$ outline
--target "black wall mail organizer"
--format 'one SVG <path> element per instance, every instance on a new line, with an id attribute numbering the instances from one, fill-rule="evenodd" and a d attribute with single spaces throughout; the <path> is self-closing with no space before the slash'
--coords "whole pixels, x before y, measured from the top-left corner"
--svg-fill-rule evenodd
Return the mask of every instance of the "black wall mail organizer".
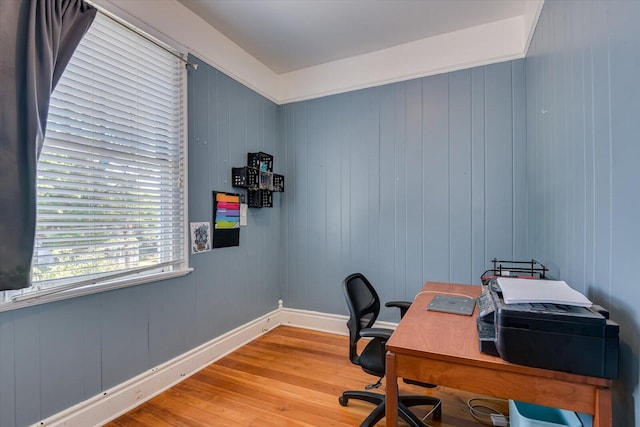
<path id="1" fill-rule="evenodd" d="M 213 209 L 213 248 L 218 248 L 234 246 L 239 246 L 240 218 L 240 205 L 241 199 L 240 194 L 212 191 Z"/>
<path id="2" fill-rule="evenodd" d="M 284 176 L 282 175 L 273 173 L 273 156 L 263 152 L 248 153 L 246 166 L 232 168 L 232 186 L 238 188 L 243 188 L 247 189 L 247 199 L 248 207 L 253 208 L 273 207 L 273 192 L 284 192 Z"/>

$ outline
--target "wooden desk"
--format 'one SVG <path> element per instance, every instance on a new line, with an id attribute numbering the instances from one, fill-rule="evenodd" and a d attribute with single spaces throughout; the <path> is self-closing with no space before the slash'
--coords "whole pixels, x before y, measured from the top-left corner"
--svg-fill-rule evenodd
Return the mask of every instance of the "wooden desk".
<path id="1" fill-rule="evenodd" d="M 593 427 L 612 427 L 611 380 L 512 364 L 499 358 L 481 353 L 478 345 L 476 327 L 477 306 L 472 316 L 426 311 L 425 308 L 436 293 L 454 293 L 477 297 L 481 291 L 480 286 L 427 282 L 387 343 L 386 368 L 386 426 L 397 426 L 397 379 L 403 377 L 500 398 L 511 399 L 587 413 L 594 415 Z"/>

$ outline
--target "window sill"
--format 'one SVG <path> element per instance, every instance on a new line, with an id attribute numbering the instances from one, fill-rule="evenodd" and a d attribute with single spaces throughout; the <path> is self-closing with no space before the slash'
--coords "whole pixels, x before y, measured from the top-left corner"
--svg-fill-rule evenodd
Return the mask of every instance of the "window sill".
<path id="1" fill-rule="evenodd" d="M 72 298 L 103 292 L 109 291 L 132 286 L 185 276 L 191 272 L 194 268 L 187 268 L 176 271 L 168 272 L 164 272 L 132 278 L 127 278 L 99 284 L 94 284 L 46 295 L 39 297 L 35 296 L 29 299 L 18 301 L 9 300 L 0 302 L 0 312 L 8 311 Z"/>

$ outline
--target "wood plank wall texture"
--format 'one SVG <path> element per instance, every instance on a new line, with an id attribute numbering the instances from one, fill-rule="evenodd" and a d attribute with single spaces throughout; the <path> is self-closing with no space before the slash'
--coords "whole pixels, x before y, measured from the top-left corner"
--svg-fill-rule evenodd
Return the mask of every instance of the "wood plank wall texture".
<path id="1" fill-rule="evenodd" d="M 636 190 L 640 187 L 638 110 L 640 62 L 639 2 L 629 1 L 546 1 L 527 58 L 281 106 L 273 104 L 203 63 L 189 80 L 189 200 L 191 221 L 209 220 L 211 190 L 230 191 L 229 168 L 244 164 L 247 151 L 262 150 L 275 155 L 275 170 L 286 175 L 286 190 L 273 209 L 252 210 L 249 227 L 241 231 L 241 246 L 192 257 L 193 273 L 185 277 L 0 314 L 0 425 L 10 427 L 28 425 L 78 403 L 275 308 L 277 298 L 283 298 L 287 307 L 341 314 L 346 313 L 339 285 L 348 272 L 361 271 L 371 278 L 384 300 L 412 297 L 426 279 L 475 283 L 491 257 L 538 258 L 556 274 L 611 309 L 613 318 L 621 324 L 621 378 L 614 387 L 614 426 L 640 425 L 638 390 L 640 336 L 637 276 L 640 205 Z M 383 319 L 396 321 L 385 311 Z"/>
<path id="2" fill-rule="evenodd" d="M 527 109 L 527 167 L 530 256 L 539 259 L 550 267 L 553 275 L 567 281 L 594 301 L 608 308 L 613 319 L 620 324 L 620 380 L 614 383 L 614 426 L 640 426 L 639 354 L 640 350 L 640 291 L 638 285 L 638 264 L 640 260 L 640 198 L 637 193 L 640 186 L 640 116 L 638 107 L 640 66 L 640 34 L 637 23 L 640 18 L 640 1 L 546 1 L 526 59 Z"/>
<path id="3" fill-rule="evenodd" d="M 0 426 L 9 427 L 30 425 L 102 392 L 277 308 L 278 282 L 277 252 L 272 248 L 279 245 L 279 206 L 253 212 L 249 220 L 253 226 L 241 229 L 241 246 L 233 248 L 218 249 L 191 257 L 192 273 L 179 279 L 168 280 L 11 311 L 0 313 Z M 198 70 L 189 74 L 189 221 L 211 221 L 212 209 L 211 190 L 231 191 L 230 178 L 231 166 L 246 164 L 246 152 L 259 150 L 276 153 L 277 106 L 196 58 L 190 58 L 200 64 Z"/>
<path id="4" fill-rule="evenodd" d="M 287 189 L 283 214 L 287 264 L 283 281 L 285 306 L 334 313 L 346 313 L 339 283 L 347 274 L 358 271 L 368 276 L 384 300 L 412 298 L 426 280 L 478 283 L 491 258 L 509 259 L 526 257 L 526 110 L 524 60 L 516 60 L 281 106 L 280 131 L 286 150 Z"/>
<path id="5" fill-rule="evenodd" d="M 203 221 L 211 218 L 211 190 L 230 191 L 230 167 L 245 164 L 247 151 L 263 150 L 275 156 L 274 169 L 285 175 L 285 193 L 275 195 L 273 209 L 250 210 L 249 226 L 241 230 L 241 245 L 190 257 L 194 271 L 189 276 L 0 314 L 0 425 L 10 427 L 34 423 L 97 394 L 276 308 L 278 297 L 289 307 L 329 313 L 347 314 L 339 283 L 346 274 L 358 270 L 370 275 L 384 299 L 413 297 L 425 279 L 476 282 L 489 257 L 524 256 L 524 214 L 520 198 L 524 169 L 524 61 L 519 60 L 278 107 L 204 63 L 189 78 L 189 221 Z"/>

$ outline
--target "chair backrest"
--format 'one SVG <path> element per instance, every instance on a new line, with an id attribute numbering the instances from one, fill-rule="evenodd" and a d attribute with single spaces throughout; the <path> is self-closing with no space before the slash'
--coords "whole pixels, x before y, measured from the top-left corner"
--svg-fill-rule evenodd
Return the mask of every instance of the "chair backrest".
<path id="1" fill-rule="evenodd" d="M 372 327 L 378 316 L 380 311 L 380 300 L 374 288 L 362 273 L 356 273 L 348 276 L 343 282 L 343 289 L 350 314 L 347 324 L 349 331 L 349 356 L 352 363 L 359 364 L 359 356 L 357 352 L 357 344 L 360 338 L 360 332 L 362 329 Z"/>

